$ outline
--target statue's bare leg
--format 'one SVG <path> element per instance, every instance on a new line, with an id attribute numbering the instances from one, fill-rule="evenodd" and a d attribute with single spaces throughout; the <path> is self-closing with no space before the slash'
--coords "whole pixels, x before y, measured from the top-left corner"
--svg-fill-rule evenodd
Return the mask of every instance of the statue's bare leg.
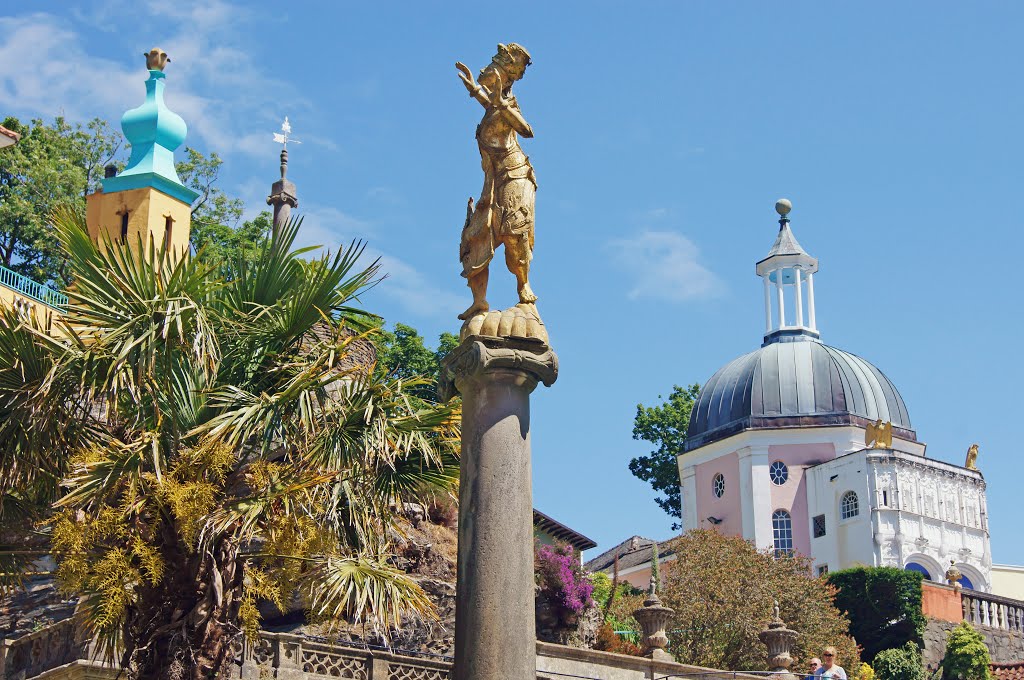
<path id="1" fill-rule="evenodd" d="M 473 297 L 473 304 L 463 313 L 457 317 L 461 320 L 466 320 L 476 315 L 488 312 L 490 308 L 485 296 L 488 282 L 488 268 L 484 267 L 471 275 L 468 279 L 467 283 L 471 290 Z"/>
<path id="2" fill-rule="evenodd" d="M 519 234 L 507 239 L 505 245 L 506 266 L 515 275 L 517 282 L 517 287 L 520 303 L 529 304 L 536 302 L 538 298 L 533 292 L 528 282 L 529 266 L 532 256 L 526 234 Z"/>
<path id="3" fill-rule="evenodd" d="M 517 267 L 515 274 L 517 281 L 517 287 L 519 298 L 521 303 L 530 304 L 536 302 L 538 298 L 533 292 L 528 281 L 528 266 Z"/>

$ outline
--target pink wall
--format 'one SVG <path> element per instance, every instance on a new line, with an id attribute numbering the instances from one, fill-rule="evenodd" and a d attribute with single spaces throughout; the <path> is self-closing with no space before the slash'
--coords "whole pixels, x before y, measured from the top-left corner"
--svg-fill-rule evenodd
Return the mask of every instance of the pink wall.
<path id="1" fill-rule="evenodd" d="M 818 444 L 802 444 L 774 445 L 769 447 L 769 464 L 780 459 L 788 468 L 788 479 L 784 485 L 771 485 L 772 512 L 778 509 L 786 509 L 791 513 L 793 522 L 793 537 L 795 550 L 802 555 L 811 555 L 810 534 L 810 519 L 808 515 L 806 481 L 804 475 L 804 467 L 835 458 L 835 446 L 829 442 Z"/>
<path id="2" fill-rule="evenodd" d="M 696 503 L 698 520 L 698 526 L 704 528 L 714 528 L 726 535 L 743 535 L 741 500 L 741 494 L 746 493 L 740 487 L 738 454 L 734 452 L 695 466 Z M 713 494 L 712 480 L 717 473 L 723 474 L 725 482 L 725 492 L 720 499 Z M 715 526 L 705 520 L 709 515 L 723 520 L 721 524 Z"/>

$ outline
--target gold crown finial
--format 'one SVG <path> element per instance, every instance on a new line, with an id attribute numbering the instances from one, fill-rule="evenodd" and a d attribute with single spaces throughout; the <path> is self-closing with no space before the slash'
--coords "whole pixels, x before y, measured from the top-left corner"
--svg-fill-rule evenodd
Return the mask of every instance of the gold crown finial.
<path id="1" fill-rule="evenodd" d="M 147 69 L 150 70 L 163 71 L 165 66 L 170 60 L 166 52 L 162 49 L 158 47 L 154 47 L 148 52 L 143 54 L 146 58 Z"/>

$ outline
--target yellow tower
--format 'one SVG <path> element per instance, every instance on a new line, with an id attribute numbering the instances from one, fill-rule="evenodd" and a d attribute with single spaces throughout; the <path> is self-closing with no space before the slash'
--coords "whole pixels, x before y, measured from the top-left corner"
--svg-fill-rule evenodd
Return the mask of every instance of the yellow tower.
<path id="1" fill-rule="evenodd" d="M 155 48 L 146 55 L 149 77 L 146 83 L 146 99 L 142 105 L 125 113 L 121 121 L 122 129 L 131 146 L 131 155 L 125 170 L 115 175 L 109 167 L 100 189 L 87 197 L 87 224 L 90 236 L 102 244 L 106 239 L 134 244 L 141 242 L 147 250 L 150 246 L 167 249 L 176 259 L 187 251 L 189 241 L 191 204 L 199 194 L 182 184 L 175 170 L 173 152 L 185 139 L 187 128 L 182 118 L 167 108 L 163 97 L 165 64 L 170 61 L 162 50 Z"/>

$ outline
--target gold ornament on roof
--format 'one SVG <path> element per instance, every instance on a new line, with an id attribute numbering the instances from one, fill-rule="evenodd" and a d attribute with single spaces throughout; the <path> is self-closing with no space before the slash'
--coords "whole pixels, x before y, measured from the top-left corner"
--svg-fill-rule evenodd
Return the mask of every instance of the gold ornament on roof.
<path id="1" fill-rule="evenodd" d="M 865 429 L 865 446 L 869 448 L 883 449 L 892 448 L 892 422 L 884 422 L 879 419 L 874 423 L 869 423 Z"/>
<path id="2" fill-rule="evenodd" d="M 166 65 L 170 60 L 166 52 L 158 47 L 154 47 L 148 52 L 143 54 L 146 58 L 147 69 L 150 70 L 163 71 Z"/>
<path id="3" fill-rule="evenodd" d="M 979 452 L 979 445 L 976 443 L 970 446 L 967 453 L 964 467 L 969 470 L 978 470 L 976 465 Z"/>
<path id="4" fill-rule="evenodd" d="M 476 133 L 484 176 L 483 190 L 478 201 L 469 200 L 466 220 L 461 234 L 460 255 L 463 271 L 473 296 L 473 303 L 459 318 L 478 327 L 490 310 L 486 297 L 490 262 L 498 245 L 504 245 L 506 266 L 516 278 L 519 304 L 504 314 L 510 324 L 521 318 L 535 326 L 541 322 L 535 306 L 537 298 L 530 286 L 528 277 L 534 244 L 536 177 L 532 165 L 520 146 L 518 137 L 532 138 L 534 132 L 523 116 L 512 92 L 512 85 L 522 78 L 532 59 L 526 49 L 515 43 L 499 44 L 490 64 L 480 70 L 477 81 L 464 63 L 456 62 L 458 75 L 472 98 L 485 109 Z M 495 325 L 505 321 L 499 313 L 494 319 Z"/>

